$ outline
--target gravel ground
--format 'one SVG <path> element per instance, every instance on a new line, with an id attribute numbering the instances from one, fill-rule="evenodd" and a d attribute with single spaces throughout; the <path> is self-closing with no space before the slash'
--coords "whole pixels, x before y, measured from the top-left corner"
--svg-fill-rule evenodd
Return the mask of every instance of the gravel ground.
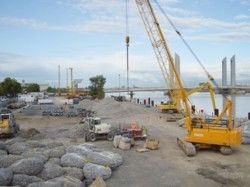
<path id="1" fill-rule="evenodd" d="M 233 155 L 228 156 L 224 156 L 217 152 L 209 150 L 199 151 L 195 157 L 186 157 L 184 153 L 180 150 L 176 143 L 176 137 L 183 137 L 185 134 L 185 129 L 181 128 L 174 122 L 166 122 L 167 115 L 158 113 L 154 109 L 146 108 L 141 105 L 126 102 L 120 103 L 110 99 L 106 99 L 99 101 L 84 100 L 78 106 L 95 111 L 97 116 L 103 117 L 103 121 L 119 126 L 127 125 L 132 122 L 137 122 L 147 128 L 150 135 L 160 140 L 160 150 L 141 153 L 135 152 L 136 148 L 143 147 L 144 141 L 137 141 L 135 147 L 130 150 L 124 151 L 114 148 L 111 142 L 105 141 L 98 141 L 93 144 L 106 150 L 121 154 L 123 158 L 124 162 L 120 167 L 112 171 L 112 177 L 106 181 L 108 186 L 114 187 L 119 186 L 119 187 L 136 186 L 136 187 L 167 186 L 250 186 L 250 156 L 249 158 L 250 148 L 248 145 L 243 145 L 238 149 L 234 150 Z M 50 117 L 44 117 L 40 115 L 39 111 L 27 114 L 24 112 L 15 114 L 16 119 L 22 129 L 36 128 L 40 133 L 28 139 L 32 140 L 50 139 L 62 142 L 65 146 L 84 143 L 83 135 L 79 131 L 76 138 L 74 134 L 81 126 L 76 125 L 80 120 L 80 118 Z M 61 156 L 59 152 L 55 154 Z M 35 110 L 39 110 L 38 106 Z"/>

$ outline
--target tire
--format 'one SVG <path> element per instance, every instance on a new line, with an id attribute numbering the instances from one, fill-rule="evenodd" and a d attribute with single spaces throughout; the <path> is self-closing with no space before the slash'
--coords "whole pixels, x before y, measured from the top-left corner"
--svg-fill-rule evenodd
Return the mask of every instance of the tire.
<path id="1" fill-rule="evenodd" d="M 112 133 L 108 133 L 107 138 L 108 141 L 113 141 L 114 137 L 114 134 Z"/>
<path id="2" fill-rule="evenodd" d="M 90 133 L 89 135 L 89 139 L 91 142 L 95 142 L 96 140 L 96 134 L 94 133 Z"/>

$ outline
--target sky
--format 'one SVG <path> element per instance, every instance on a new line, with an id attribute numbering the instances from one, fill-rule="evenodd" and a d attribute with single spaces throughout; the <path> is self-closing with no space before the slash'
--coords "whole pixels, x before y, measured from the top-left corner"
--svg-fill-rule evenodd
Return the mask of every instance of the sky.
<path id="1" fill-rule="evenodd" d="M 121 85 L 126 85 L 126 53 L 125 38 L 126 34 L 125 9 L 125 0 L 0 0 L 0 81 L 9 76 L 15 78 L 19 81 L 45 83 L 57 87 L 58 78 L 58 64 L 61 68 L 61 85 L 66 86 L 66 68 L 72 67 L 74 72 L 74 78 L 83 79 L 81 87 L 88 86 L 90 77 L 103 74 L 107 80 L 106 87 L 117 87 L 119 83 L 119 73 Z M 159 3 L 197 54 L 209 72 L 215 77 L 219 84 L 221 83 L 221 61 L 225 56 L 228 60 L 228 72 L 230 68 L 229 63 L 231 56 L 236 55 L 237 84 L 250 84 L 250 0 L 158 0 Z M 128 25 L 128 32 L 131 41 L 129 50 L 130 72 L 130 85 L 158 87 L 164 85 L 164 80 L 159 68 L 143 24 L 136 6 L 135 0 L 129 0 L 128 11 L 129 16 Z M 206 80 L 206 76 L 198 64 L 178 37 L 158 8 L 153 0 L 150 0 L 172 54 L 178 53 L 181 59 L 181 75 L 185 85 L 192 86 Z"/>

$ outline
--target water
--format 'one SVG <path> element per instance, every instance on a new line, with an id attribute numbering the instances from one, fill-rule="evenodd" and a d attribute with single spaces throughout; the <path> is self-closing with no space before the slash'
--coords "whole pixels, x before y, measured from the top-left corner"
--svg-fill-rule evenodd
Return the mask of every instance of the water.
<path id="1" fill-rule="evenodd" d="M 210 94 L 206 92 L 201 92 L 203 93 L 197 93 L 192 95 L 190 98 L 191 103 L 196 106 L 196 109 L 199 110 L 203 109 L 207 114 L 212 114 L 213 110 L 212 103 L 210 98 Z M 235 100 L 235 114 L 237 118 L 247 117 L 248 116 L 248 112 L 250 112 L 250 94 L 245 94 L 247 95 L 240 95 L 232 96 L 236 98 L 231 100 Z M 159 91 L 154 91 L 156 92 L 136 92 L 134 96 L 134 98 L 138 98 L 143 102 L 144 99 L 150 98 L 155 101 L 155 104 L 159 104 L 162 101 L 167 101 L 167 96 L 164 96 L 164 93 Z M 223 99 L 222 95 L 218 94 L 215 95 L 216 104 L 217 108 L 221 111 L 223 107 Z M 126 96 L 127 98 L 129 97 L 127 93 L 121 93 L 121 95 Z M 117 93 L 115 94 L 107 94 L 107 96 L 114 95 L 120 95 Z"/>

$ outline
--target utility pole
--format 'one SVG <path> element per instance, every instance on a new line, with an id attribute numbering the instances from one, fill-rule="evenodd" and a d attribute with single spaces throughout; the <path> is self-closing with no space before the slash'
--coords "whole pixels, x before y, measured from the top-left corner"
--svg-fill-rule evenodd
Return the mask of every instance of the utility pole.
<path id="1" fill-rule="evenodd" d="M 66 68 L 66 86 L 67 92 L 69 88 L 68 81 L 68 68 Z"/>
<path id="2" fill-rule="evenodd" d="M 58 65 L 58 95 L 61 96 L 60 83 L 61 76 L 60 73 L 60 65 Z"/>
<path id="3" fill-rule="evenodd" d="M 120 74 L 118 74 L 119 88 L 118 86 L 119 90 L 119 97 L 120 95 Z"/>
<path id="4" fill-rule="evenodd" d="M 130 41 L 129 32 L 128 17 L 128 0 L 126 0 L 126 36 L 125 40 L 126 46 L 126 54 L 127 70 L 127 84 L 128 94 L 129 92 L 129 45 Z"/>
<path id="5" fill-rule="evenodd" d="M 70 88 L 72 94 L 73 92 L 73 68 L 69 68 L 70 72 Z"/>

